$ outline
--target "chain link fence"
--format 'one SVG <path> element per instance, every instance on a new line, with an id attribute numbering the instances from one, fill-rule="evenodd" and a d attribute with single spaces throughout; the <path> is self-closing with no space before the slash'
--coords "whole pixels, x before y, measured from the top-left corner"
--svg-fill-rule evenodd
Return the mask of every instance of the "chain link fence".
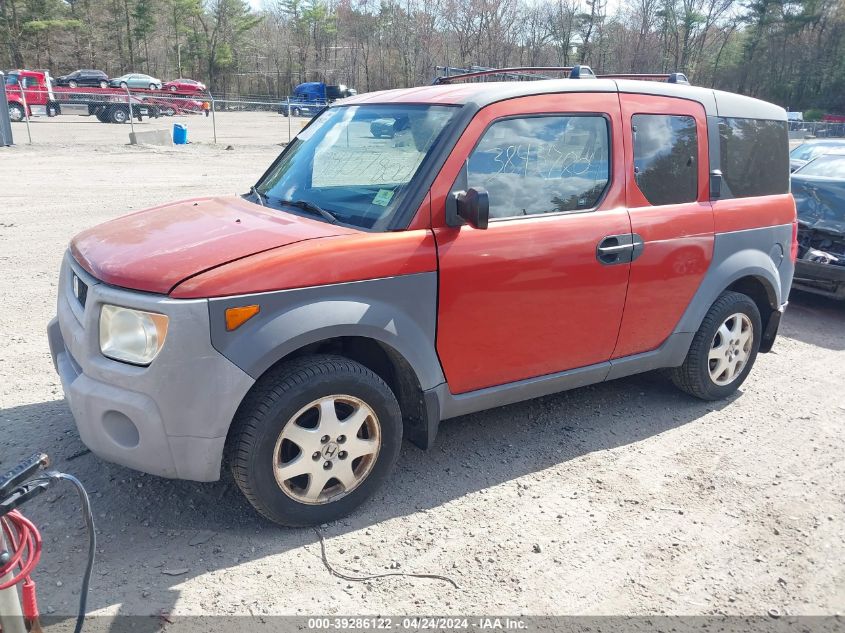
<path id="1" fill-rule="evenodd" d="M 830 138 L 845 138 L 845 121 L 841 122 L 813 122 L 793 121 L 789 123 L 790 138 L 795 139 Z"/>
<path id="2" fill-rule="evenodd" d="M 140 143 L 167 144 L 183 137 L 187 143 L 252 144 L 273 144 L 286 143 L 314 116 L 326 106 L 326 102 L 297 100 L 293 98 L 273 99 L 256 97 L 237 99 L 218 98 L 210 94 L 185 95 L 154 91 L 104 90 L 90 89 L 38 91 L 20 88 L 10 96 L 8 108 L 15 140 L 18 144 L 124 144 L 129 141 L 128 132 Z M 184 128 L 181 135 L 176 126 Z"/>

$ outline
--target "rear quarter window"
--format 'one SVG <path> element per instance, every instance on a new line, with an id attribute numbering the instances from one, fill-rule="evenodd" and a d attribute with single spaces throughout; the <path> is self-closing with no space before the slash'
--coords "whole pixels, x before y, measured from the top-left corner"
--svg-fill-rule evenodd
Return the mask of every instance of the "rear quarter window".
<path id="1" fill-rule="evenodd" d="M 787 122 L 781 121 L 723 117 L 719 119 L 720 157 L 723 180 L 728 186 L 731 196 L 736 198 L 783 194 L 789 192 L 789 155 Z"/>

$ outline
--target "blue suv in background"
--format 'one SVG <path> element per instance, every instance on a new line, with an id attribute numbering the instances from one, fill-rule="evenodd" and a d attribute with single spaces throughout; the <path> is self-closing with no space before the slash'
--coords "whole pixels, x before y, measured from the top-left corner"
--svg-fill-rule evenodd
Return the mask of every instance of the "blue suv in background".
<path id="1" fill-rule="evenodd" d="M 285 116 L 304 116 L 310 118 L 314 116 L 330 103 L 335 100 L 355 95 L 357 91 L 344 85 L 329 85 L 322 82 L 307 82 L 297 85 L 292 96 L 279 104 L 278 112 Z"/>

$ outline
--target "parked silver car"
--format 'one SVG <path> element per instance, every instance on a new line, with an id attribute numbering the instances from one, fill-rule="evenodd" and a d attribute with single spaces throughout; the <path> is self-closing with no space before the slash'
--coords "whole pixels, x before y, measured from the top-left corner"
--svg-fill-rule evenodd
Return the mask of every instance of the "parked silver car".
<path id="1" fill-rule="evenodd" d="M 145 74 L 137 73 L 128 73 L 112 79 L 108 82 L 111 87 L 130 88 L 147 88 L 151 90 L 161 90 L 163 85 L 160 79 Z"/>

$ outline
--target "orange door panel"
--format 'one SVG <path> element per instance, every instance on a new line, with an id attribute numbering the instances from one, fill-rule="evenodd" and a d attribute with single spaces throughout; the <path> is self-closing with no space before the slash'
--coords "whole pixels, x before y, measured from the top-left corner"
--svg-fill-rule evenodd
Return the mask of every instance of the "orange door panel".
<path id="1" fill-rule="evenodd" d="M 644 245 L 642 253 L 631 264 L 627 298 L 618 343 L 612 357 L 617 358 L 657 349 L 673 331 L 701 283 L 712 258 L 714 226 L 713 213 L 709 197 L 708 151 L 705 110 L 698 102 L 648 95 L 620 94 L 626 163 L 626 196 L 633 233 L 641 237 Z M 659 114 L 695 117 L 697 144 L 697 199 L 691 202 L 653 206 L 646 198 L 635 181 L 632 118 L 636 114 Z"/>
<path id="2" fill-rule="evenodd" d="M 623 154 L 613 143 L 622 131 L 616 93 L 529 96 L 494 104 L 478 112 L 432 187 L 432 216 L 439 257 L 439 294 L 437 348 L 451 392 L 463 393 L 609 360 L 618 335 L 628 279 L 629 264 L 604 265 L 597 260 L 597 247 L 606 236 L 630 234 L 630 224 L 624 204 Z M 445 225 L 445 204 L 461 168 L 489 125 L 505 116 L 597 113 L 607 118 L 611 141 L 609 147 L 610 181 L 596 210 L 536 215 L 492 220 L 486 230 Z M 491 188 L 491 208 L 496 194 Z M 546 151 L 533 145 L 533 151 Z"/>

